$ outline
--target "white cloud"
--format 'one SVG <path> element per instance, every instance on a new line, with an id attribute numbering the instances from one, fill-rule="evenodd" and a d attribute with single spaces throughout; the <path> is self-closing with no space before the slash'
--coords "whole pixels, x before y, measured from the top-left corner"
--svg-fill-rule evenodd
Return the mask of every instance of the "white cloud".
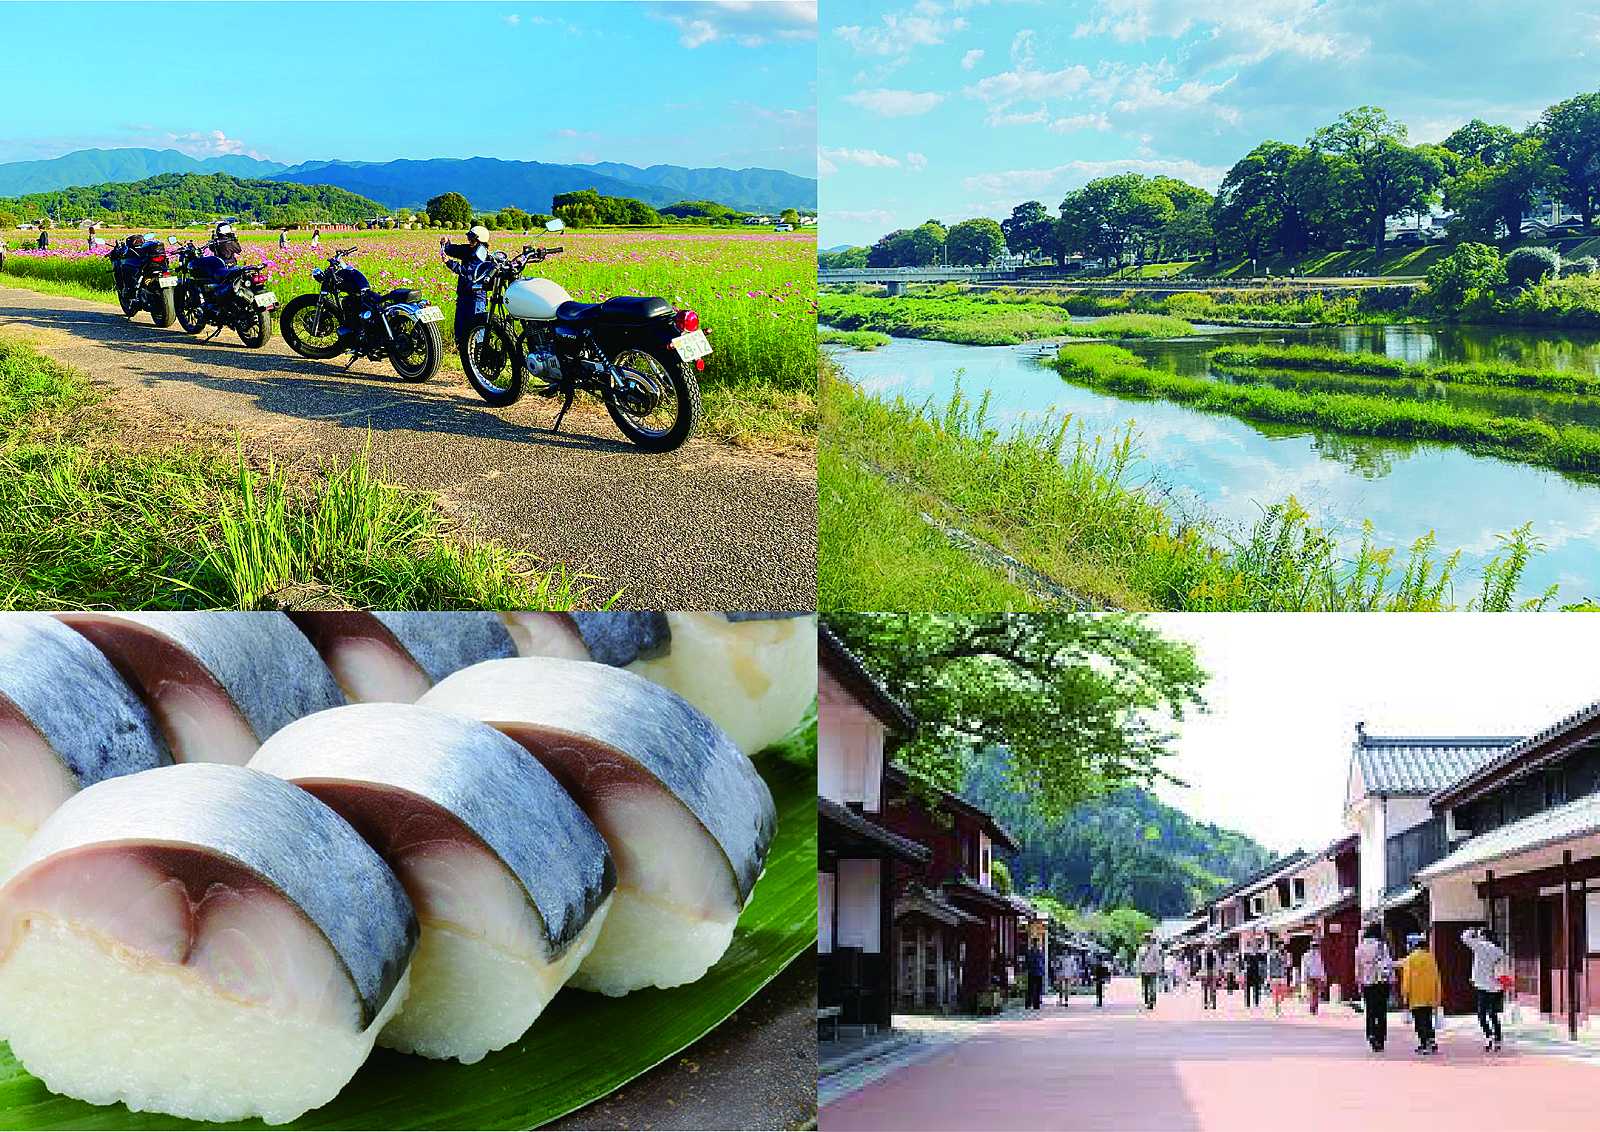
<path id="1" fill-rule="evenodd" d="M 836 173 L 840 165 L 852 165 L 870 168 L 899 168 L 902 163 L 898 158 L 869 149 L 856 149 L 819 147 L 817 151 L 818 157 L 818 171 L 820 176 L 828 176 Z"/>
<path id="2" fill-rule="evenodd" d="M 651 4 L 647 10 L 650 18 L 671 23 L 680 30 L 679 43 L 691 50 L 709 43 L 725 41 L 748 47 L 816 41 L 817 29 L 817 0 L 686 0 L 682 2 Z"/>
<path id="3" fill-rule="evenodd" d="M 1198 40 L 1192 45 L 1191 71 L 1204 66 L 1235 66 L 1282 54 L 1312 60 L 1355 57 L 1365 53 L 1370 43 L 1368 36 L 1343 30 L 1334 21 L 1340 13 L 1318 0 L 1098 0 L 1098 17 L 1076 26 L 1075 37 L 1109 35 L 1121 43 L 1143 43 L 1152 38 L 1176 38 L 1195 32 Z"/>
<path id="4" fill-rule="evenodd" d="M 241 154 L 261 159 L 262 155 L 253 150 L 247 150 L 244 143 L 227 137 L 222 130 L 195 131 L 184 134 L 167 133 L 166 137 L 173 147 L 192 156 L 203 158 L 217 156 Z"/>
<path id="5" fill-rule="evenodd" d="M 1042 106 L 1032 112 L 1003 113 L 993 113 L 986 120 L 987 125 L 997 128 L 1042 123 L 1048 119 L 1048 110 Z"/>
<path id="6" fill-rule="evenodd" d="M 834 33 L 858 55 L 886 57 L 908 56 L 916 47 L 942 44 L 951 33 L 967 30 L 968 22 L 964 17 L 942 18 L 942 8 L 936 4 L 919 4 L 911 13 L 889 13 L 883 17 L 879 26 L 844 25 L 835 28 Z"/>
<path id="7" fill-rule="evenodd" d="M 515 13 L 501 18 L 502 20 L 512 26 L 517 26 L 521 21 L 521 17 Z"/>
<path id="8" fill-rule="evenodd" d="M 906 163 L 909 167 L 920 170 L 925 169 L 928 163 L 925 155 L 919 152 L 908 152 L 906 156 Z"/>
<path id="9" fill-rule="evenodd" d="M 1046 169 L 1024 169 L 980 174 L 963 179 L 962 184 L 967 191 L 992 196 L 1008 193 L 1019 193 L 1031 196 L 1046 192 L 1066 192 L 1096 178 L 1129 172 L 1150 176 L 1162 175 L 1175 178 L 1213 192 L 1226 173 L 1228 166 L 1206 166 L 1187 159 L 1142 159 L 1075 161 Z"/>
<path id="10" fill-rule="evenodd" d="M 932 109 L 945 99 L 946 95 L 929 92 L 924 93 L 880 88 L 860 91 L 844 96 L 843 100 L 884 117 L 896 117 L 920 115 Z"/>
<path id="11" fill-rule="evenodd" d="M 964 54 L 961 60 L 961 67 L 966 70 L 971 70 L 975 65 L 985 54 L 984 50 L 980 49 L 971 49 Z"/>
<path id="12" fill-rule="evenodd" d="M 1057 133 L 1067 133 L 1085 130 L 1108 131 L 1113 127 L 1104 113 L 1082 113 L 1050 122 L 1045 129 Z"/>
<path id="13" fill-rule="evenodd" d="M 824 219 L 830 219 L 872 224 L 893 224 L 896 213 L 888 210 L 869 210 L 861 211 L 840 210 L 827 212 Z"/>

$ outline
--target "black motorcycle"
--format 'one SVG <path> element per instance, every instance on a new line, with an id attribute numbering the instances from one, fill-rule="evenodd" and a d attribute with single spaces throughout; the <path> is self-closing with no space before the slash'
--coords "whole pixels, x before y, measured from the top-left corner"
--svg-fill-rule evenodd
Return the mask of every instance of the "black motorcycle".
<path id="1" fill-rule="evenodd" d="M 486 311 L 467 320 L 458 347 L 466 377 L 483 400 L 500 408 L 518 400 L 528 374 L 541 383 L 531 390 L 540 396 L 565 398 L 551 431 L 557 430 L 577 391 L 589 392 L 602 400 L 616 425 L 633 444 L 649 452 L 665 452 L 678 448 L 696 432 L 701 414 L 701 394 L 694 373 L 712 351 L 693 311 L 676 309 L 657 297 L 614 297 L 596 305 L 572 301 L 563 288 L 549 279 L 520 277 L 524 268 L 564 249 L 527 247 L 514 258 L 498 252 L 481 263 L 451 267 L 471 272 L 470 281 L 485 292 Z M 560 221 L 551 221 L 548 231 L 562 231 Z"/>
<path id="2" fill-rule="evenodd" d="M 348 351 L 359 357 L 381 360 L 387 357 L 402 380 L 420 383 L 435 375 L 444 353 L 438 324 L 444 314 L 417 289 L 399 288 L 380 295 L 361 272 L 344 261 L 356 248 L 336 250 L 325 269 L 313 269 L 312 276 L 320 285 L 320 290 L 291 299 L 279 318 L 284 341 L 302 357 L 327 359 Z"/>
<path id="3" fill-rule="evenodd" d="M 247 348 L 260 349 L 266 345 L 272 333 L 272 312 L 276 305 L 276 296 L 268 289 L 264 265 L 230 265 L 212 251 L 209 244 L 197 247 L 190 241 L 179 252 L 179 279 L 175 296 L 177 321 L 188 334 L 198 334 L 208 326 L 233 329 Z"/>
<path id="4" fill-rule="evenodd" d="M 155 324 L 163 328 L 172 326 L 177 316 L 174 294 L 179 281 L 173 270 L 172 256 L 166 244 L 150 233 L 131 235 L 115 245 L 109 255 L 112 265 L 114 284 L 123 313 L 131 318 L 141 311 L 149 311 Z"/>

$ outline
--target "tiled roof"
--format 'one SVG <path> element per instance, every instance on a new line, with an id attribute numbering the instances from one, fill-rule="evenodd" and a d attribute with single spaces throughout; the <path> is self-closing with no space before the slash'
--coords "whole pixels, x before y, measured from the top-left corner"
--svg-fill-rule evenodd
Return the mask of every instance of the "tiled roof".
<path id="1" fill-rule="evenodd" d="M 1579 709 L 1533 735 L 1514 743 L 1498 755 L 1470 771 L 1461 778 L 1477 780 L 1476 784 L 1489 782 L 1501 767 L 1508 766 L 1553 740 L 1600 717 L 1600 700 Z M 1441 794 L 1452 795 L 1459 794 L 1467 782 L 1454 780 L 1441 787 Z M 1454 798 L 1436 799 L 1436 804 L 1448 801 L 1453 804 L 1460 799 Z"/>
<path id="2" fill-rule="evenodd" d="M 819 662 L 849 687 L 850 691 L 887 726 L 908 734 L 916 730 L 916 721 L 907 708 L 890 694 L 878 680 L 869 672 L 863 663 L 826 624 L 819 624 Z"/>
<path id="3" fill-rule="evenodd" d="M 1523 819 L 1471 838 L 1450 854 L 1418 871 L 1417 879 L 1427 880 L 1468 868 L 1489 864 L 1498 859 L 1600 831 L 1600 794 L 1591 794 L 1572 802 L 1546 810 Z"/>
<path id="4" fill-rule="evenodd" d="M 1243 890 L 1288 868 L 1302 864 L 1307 854 L 1302 850 L 1296 850 L 1270 863 L 1262 869 L 1238 882 L 1231 887 L 1217 894 L 1193 910 L 1193 914 L 1198 915 L 1243 891 Z"/>
<path id="5" fill-rule="evenodd" d="M 1428 795 L 1473 772 L 1519 742 L 1519 737 L 1379 737 L 1360 733 L 1357 740 L 1356 753 L 1366 794 Z"/>

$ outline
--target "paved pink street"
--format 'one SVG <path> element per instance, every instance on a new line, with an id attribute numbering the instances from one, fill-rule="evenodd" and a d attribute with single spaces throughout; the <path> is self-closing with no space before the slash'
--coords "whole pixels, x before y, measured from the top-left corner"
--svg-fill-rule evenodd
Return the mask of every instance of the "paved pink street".
<path id="1" fill-rule="evenodd" d="M 1244 1010 L 1242 993 L 1220 994 L 1217 1012 L 1201 1012 L 1199 988 L 1162 997 L 1155 1012 L 1144 1011 L 1135 979 L 1115 979 L 1102 1010 L 1079 996 L 1066 1009 L 1048 1001 L 1042 1015 L 998 1021 L 819 1110 L 821 1132 L 1047 1129 L 1094 1130 L 1294 1130 L 1439 1132 L 1550 1129 L 1565 1132 L 1600 1129 L 1600 1066 L 1592 1049 L 1569 1058 L 1509 1046 L 1499 1054 L 1485 1054 L 1474 1017 L 1450 1018 L 1440 1040 L 1440 1055 L 1417 1056 L 1413 1031 L 1391 1012 L 1387 1047 L 1381 1055 L 1368 1050 L 1362 1019 L 1347 1007 L 1327 1007 L 1312 1019 L 1301 1002 L 1286 1003 L 1282 1019 L 1274 1018 L 1269 994 L 1255 1012 Z"/>

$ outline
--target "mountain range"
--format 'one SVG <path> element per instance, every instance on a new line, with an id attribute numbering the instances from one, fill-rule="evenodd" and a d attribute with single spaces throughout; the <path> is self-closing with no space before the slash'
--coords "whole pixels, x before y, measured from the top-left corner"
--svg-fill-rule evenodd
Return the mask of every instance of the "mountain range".
<path id="1" fill-rule="evenodd" d="M 1037 816 L 1027 797 L 1006 790 L 1002 753 L 995 751 L 972 768 L 962 796 L 992 814 L 1023 846 L 1008 865 L 1017 892 L 1046 891 L 1069 906 L 1106 910 L 1130 906 L 1157 918 L 1183 915 L 1216 892 L 1266 867 L 1277 855 L 1243 834 L 1193 819 L 1138 787 L 1125 787 L 1078 806 L 1066 817 L 1052 821 Z"/>
<path id="2" fill-rule="evenodd" d="M 78 151 L 59 158 L 0 164 L 0 196 L 16 196 L 71 187 L 137 181 L 163 173 L 213 173 L 307 185 L 331 185 L 392 207 L 422 208 L 428 199 L 446 192 L 460 192 L 476 210 L 494 211 L 507 206 L 548 213 L 554 193 L 594 188 L 603 196 L 623 196 L 658 207 L 687 199 L 716 201 L 739 211 L 775 213 L 789 207 L 815 210 L 817 202 L 817 180 L 769 169 L 686 168 L 666 164 L 642 168 L 611 162 L 588 165 L 568 165 L 489 158 L 406 160 L 383 162 L 308 161 L 294 166 L 237 155 L 197 159 L 174 150 L 122 149 Z"/>

